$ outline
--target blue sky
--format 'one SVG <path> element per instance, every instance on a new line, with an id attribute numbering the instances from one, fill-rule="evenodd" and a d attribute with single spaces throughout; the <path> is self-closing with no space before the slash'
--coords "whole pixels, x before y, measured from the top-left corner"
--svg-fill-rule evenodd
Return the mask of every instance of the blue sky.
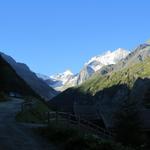
<path id="1" fill-rule="evenodd" d="M 78 72 L 86 61 L 92 56 L 103 53 L 108 50 L 113 50 L 119 47 L 130 49 L 150 38 L 150 13 L 149 8 L 150 4 L 149 0 L 109 0 L 21 0 L 0 0 L 0 49 L 1 51 L 14 57 L 18 61 L 26 63 L 34 71 L 49 75 L 55 73 L 62 72 L 67 69 L 71 69 L 74 73 Z"/>

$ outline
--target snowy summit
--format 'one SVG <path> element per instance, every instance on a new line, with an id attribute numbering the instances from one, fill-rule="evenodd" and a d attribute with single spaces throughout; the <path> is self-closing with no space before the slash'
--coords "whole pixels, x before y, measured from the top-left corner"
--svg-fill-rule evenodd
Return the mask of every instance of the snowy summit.
<path id="1" fill-rule="evenodd" d="M 108 51 L 103 55 L 96 56 L 91 58 L 87 63 L 85 63 L 86 66 L 90 66 L 94 71 L 98 71 L 100 69 L 104 66 L 106 65 L 115 64 L 119 61 L 125 58 L 129 53 L 130 52 L 126 50 L 121 48 L 119 48 L 114 51 L 113 52 L 109 51 Z"/>
<path id="2" fill-rule="evenodd" d="M 66 72 L 60 73 L 59 73 L 55 75 L 50 76 L 51 79 L 58 81 L 62 81 L 63 85 L 64 84 L 69 80 L 67 79 L 71 79 L 69 78 L 73 76 L 73 73 L 69 70 L 64 71 Z"/>

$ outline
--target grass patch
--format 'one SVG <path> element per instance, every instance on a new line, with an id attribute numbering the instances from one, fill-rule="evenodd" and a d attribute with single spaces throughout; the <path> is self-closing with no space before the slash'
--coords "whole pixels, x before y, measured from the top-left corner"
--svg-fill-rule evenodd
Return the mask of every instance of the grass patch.
<path id="1" fill-rule="evenodd" d="M 49 107 L 46 105 L 48 104 L 46 104 L 40 100 L 34 98 L 34 102 L 33 108 L 31 109 L 26 109 L 23 111 L 18 112 L 16 116 L 16 120 L 20 122 L 31 123 L 41 123 L 45 122 L 46 116 L 41 114 L 45 114 L 43 113 L 50 111 Z M 32 99 L 30 98 L 31 99 L 26 101 L 28 101 L 33 100 L 33 97 Z"/>
<path id="2" fill-rule="evenodd" d="M 51 124 L 47 127 L 43 128 L 39 128 L 38 131 L 38 133 L 41 133 L 39 134 L 47 138 L 51 141 L 55 143 L 62 143 L 66 142 L 66 140 L 73 136 L 79 136 L 80 133 L 79 133 L 77 129 L 73 128 L 67 128 L 62 124 L 57 125 L 54 123 Z"/>
<path id="3" fill-rule="evenodd" d="M 60 145 L 63 149 L 64 150 L 134 150 L 130 148 L 127 148 L 121 145 L 111 141 L 107 141 L 101 140 L 94 135 L 84 132 L 77 128 L 69 127 L 69 128 L 61 124 L 51 124 L 47 127 L 45 127 L 36 129 L 36 132 L 47 139 L 55 144 L 56 144 Z"/>
<path id="4" fill-rule="evenodd" d="M 0 102 L 3 102 L 8 100 L 8 96 L 2 91 L 0 93 Z"/>
<path id="5" fill-rule="evenodd" d="M 38 123 L 43 122 L 38 118 L 40 117 L 36 117 L 36 115 L 31 111 L 22 111 L 24 112 L 19 112 L 16 116 L 16 120 L 19 122 L 32 123 Z"/>

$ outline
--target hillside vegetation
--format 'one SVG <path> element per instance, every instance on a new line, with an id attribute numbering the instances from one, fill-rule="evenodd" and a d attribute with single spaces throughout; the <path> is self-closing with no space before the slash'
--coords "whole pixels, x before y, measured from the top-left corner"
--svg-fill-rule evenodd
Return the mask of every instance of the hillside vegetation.
<path id="1" fill-rule="evenodd" d="M 33 104 L 32 108 L 23 108 L 25 109 L 17 113 L 16 118 L 16 120 L 20 122 L 31 123 L 41 123 L 45 122 L 45 116 L 41 114 L 47 113 L 46 112 L 50 111 L 50 110 L 47 104 L 40 100 L 39 99 L 31 98 L 31 100 L 34 100 L 34 104 Z M 24 101 L 28 101 L 27 99 Z"/>
<path id="2" fill-rule="evenodd" d="M 131 89 L 134 84 L 134 83 L 139 77 L 142 78 L 146 78 L 150 77 L 150 58 L 147 58 L 146 60 L 139 62 L 141 63 L 134 64 L 130 66 L 120 70 L 121 71 L 112 72 L 104 76 L 100 75 L 98 73 L 94 75 L 88 80 L 79 87 L 78 88 L 81 92 L 85 93 L 89 93 L 93 95 L 99 91 L 104 89 L 107 88 L 111 87 L 115 85 L 122 84 L 127 84 Z"/>

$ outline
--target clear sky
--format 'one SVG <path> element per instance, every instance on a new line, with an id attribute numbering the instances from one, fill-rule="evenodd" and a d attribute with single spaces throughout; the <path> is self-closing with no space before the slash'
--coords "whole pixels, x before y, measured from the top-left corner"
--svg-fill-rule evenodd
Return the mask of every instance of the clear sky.
<path id="1" fill-rule="evenodd" d="M 33 71 L 49 75 L 55 73 L 62 72 L 70 68 L 74 73 L 78 72 L 86 61 L 92 56 L 103 53 L 108 50 L 113 50 L 119 47 L 129 49 L 133 48 L 142 42 L 150 38 L 150 0 L 0 0 L 0 49 L 1 51 L 14 57 L 18 61 L 26 63 Z"/>

